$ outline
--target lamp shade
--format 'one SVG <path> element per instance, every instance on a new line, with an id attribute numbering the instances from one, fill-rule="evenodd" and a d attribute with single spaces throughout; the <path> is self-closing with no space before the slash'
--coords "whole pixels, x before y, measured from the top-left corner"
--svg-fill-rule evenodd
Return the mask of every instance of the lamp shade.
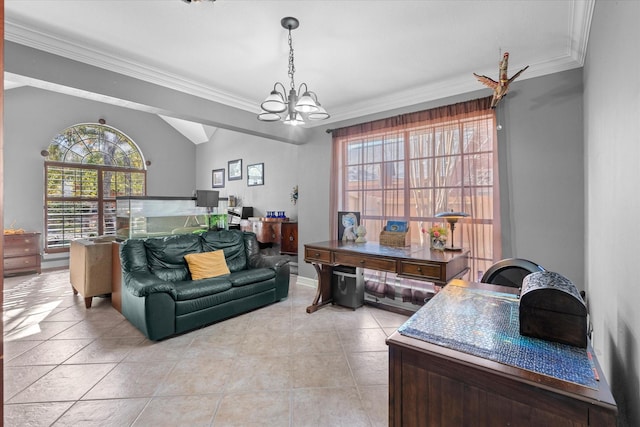
<path id="1" fill-rule="evenodd" d="M 274 121 L 278 121 L 282 118 L 279 114 L 265 111 L 263 111 L 258 115 L 258 119 L 262 121 L 272 122 Z"/>
<path id="2" fill-rule="evenodd" d="M 311 96 L 308 91 L 303 93 L 303 94 L 297 102 L 295 106 L 295 110 L 299 112 L 306 113 L 314 112 L 318 110 L 317 104 Z"/>
<path id="3" fill-rule="evenodd" d="M 314 112 L 309 113 L 307 117 L 311 120 L 323 120 L 329 118 L 330 116 L 324 108 L 318 103 L 318 110 Z"/>
<path id="4" fill-rule="evenodd" d="M 274 89 L 261 105 L 262 109 L 270 113 L 277 113 L 284 112 L 287 108 L 287 104 L 285 103 L 283 95 Z"/>
<path id="5" fill-rule="evenodd" d="M 453 222 L 451 221 L 449 220 L 456 220 L 454 222 L 461 218 L 467 217 L 471 216 L 467 213 L 463 212 L 457 212 L 452 211 L 448 212 L 441 212 L 436 214 L 435 217 L 439 218 L 443 218 L 447 220 L 448 222 Z"/>

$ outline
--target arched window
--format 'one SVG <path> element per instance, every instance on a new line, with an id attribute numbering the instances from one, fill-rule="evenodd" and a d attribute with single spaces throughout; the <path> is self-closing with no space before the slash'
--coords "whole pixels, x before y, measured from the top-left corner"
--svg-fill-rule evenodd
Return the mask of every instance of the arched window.
<path id="1" fill-rule="evenodd" d="M 47 252 L 67 251 L 72 239 L 115 234 L 116 210 L 116 196 L 140 196 L 146 194 L 146 169 L 143 155 L 135 143 L 121 131 L 101 123 L 86 123 L 72 126 L 55 136 L 48 148 L 45 163 L 45 225 L 46 231 L 45 248 Z"/>

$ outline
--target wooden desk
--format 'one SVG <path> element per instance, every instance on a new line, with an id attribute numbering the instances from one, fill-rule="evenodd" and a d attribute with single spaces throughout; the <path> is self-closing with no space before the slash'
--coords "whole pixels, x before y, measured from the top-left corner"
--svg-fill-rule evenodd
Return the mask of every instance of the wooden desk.
<path id="1" fill-rule="evenodd" d="M 601 369 L 594 355 L 593 362 L 599 378 L 595 389 L 505 364 L 400 334 L 397 330 L 386 340 L 389 347 L 389 426 L 407 427 L 416 426 L 536 426 L 616 426 L 617 407 Z M 485 284 L 476 284 L 455 280 L 448 287 L 460 286 L 515 294 L 517 289 Z M 434 304 L 438 304 L 438 295 L 420 310 L 437 310 Z"/>
<path id="2" fill-rule="evenodd" d="M 331 286 L 333 267 L 339 265 L 365 268 L 396 273 L 398 276 L 428 281 L 443 286 L 452 279 L 462 276 L 469 268 L 468 263 L 469 251 L 433 251 L 428 248 L 418 247 L 395 247 L 383 246 L 373 242 L 362 243 L 346 242 L 336 240 L 316 243 L 305 244 L 304 260 L 312 264 L 316 270 L 318 278 L 318 285 L 316 295 L 312 304 L 306 309 L 307 313 L 312 313 L 332 301 Z"/>

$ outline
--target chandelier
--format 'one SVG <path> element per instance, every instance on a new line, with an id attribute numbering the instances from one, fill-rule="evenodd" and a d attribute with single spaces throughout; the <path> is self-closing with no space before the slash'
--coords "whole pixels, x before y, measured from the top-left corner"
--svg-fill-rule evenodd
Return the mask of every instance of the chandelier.
<path id="1" fill-rule="evenodd" d="M 288 70 L 288 75 L 290 79 L 290 85 L 288 97 L 286 94 L 287 90 L 282 83 L 276 82 L 273 89 L 270 94 L 261 105 L 262 112 L 257 116 L 260 121 L 276 121 L 283 120 L 285 124 L 296 126 L 299 125 L 304 125 L 304 116 L 311 120 L 323 120 L 331 117 L 320 104 L 315 93 L 309 90 L 306 83 L 302 83 L 296 92 L 294 77 L 295 70 L 294 61 L 294 53 L 292 41 L 291 31 L 299 27 L 299 21 L 293 17 L 286 17 L 281 20 L 282 27 L 288 30 L 289 57 Z"/>

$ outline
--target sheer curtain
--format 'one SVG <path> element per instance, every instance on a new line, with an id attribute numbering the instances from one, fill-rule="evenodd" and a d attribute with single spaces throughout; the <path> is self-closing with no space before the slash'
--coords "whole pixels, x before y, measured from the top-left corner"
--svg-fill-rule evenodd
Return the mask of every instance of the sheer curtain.
<path id="1" fill-rule="evenodd" d="M 389 118 L 333 130 L 333 147 L 331 192 L 332 234 L 337 237 L 337 211 L 360 211 L 361 222 L 367 228 L 367 240 L 376 241 L 387 220 L 403 220 L 409 222 L 412 245 L 429 245 L 428 230 L 433 225 L 449 226 L 434 214 L 445 211 L 462 211 L 471 215 L 459 221 L 454 232 L 454 246 L 463 246 L 471 250 L 471 269 L 470 280 L 476 280 L 494 261 L 501 258 L 499 204 L 497 143 L 495 111 L 490 108 L 490 97 L 475 100 Z"/>

